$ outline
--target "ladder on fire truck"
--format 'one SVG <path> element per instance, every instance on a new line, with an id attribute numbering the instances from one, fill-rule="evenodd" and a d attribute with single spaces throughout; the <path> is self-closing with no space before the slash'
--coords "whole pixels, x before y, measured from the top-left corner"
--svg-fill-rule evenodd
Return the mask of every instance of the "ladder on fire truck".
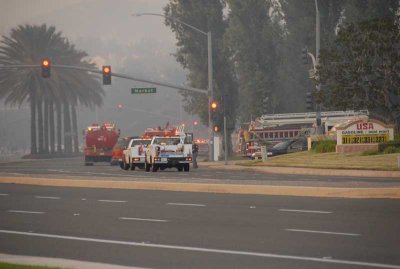
<path id="1" fill-rule="evenodd" d="M 257 120 L 263 127 L 268 126 L 278 126 L 288 124 L 311 124 L 315 122 L 316 116 L 316 112 L 306 112 L 304 113 L 296 113 L 274 114 L 267 114 L 263 115 L 259 118 Z M 321 117 L 322 121 L 328 121 L 328 120 L 337 122 L 340 121 L 344 121 L 349 119 L 353 119 L 359 117 L 368 117 L 370 111 L 366 110 L 361 110 L 357 111 L 351 110 L 346 111 L 329 111 L 321 112 Z"/>

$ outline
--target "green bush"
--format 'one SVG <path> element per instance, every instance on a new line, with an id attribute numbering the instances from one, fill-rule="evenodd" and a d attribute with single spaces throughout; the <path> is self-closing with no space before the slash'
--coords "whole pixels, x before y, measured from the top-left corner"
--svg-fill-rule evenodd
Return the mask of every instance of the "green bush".
<path id="1" fill-rule="evenodd" d="M 398 149 L 394 146 L 390 146 L 386 147 L 383 151 L 384 154 L 390 154 L 398 152 Z"/>
<path id="2" fill-rule="evenodd" d="M 334 140 L 322 140 L 320 141 L 315 141 L 317 142 L 313 143 L 312 148 L 316 153 L 320 153 L 335 152 L 336 150 L 336 141 Z"/>
<path id="3" fill-rule="evenodd" d="M 378 145 L 378 149 L 380 152 L 384 152 L 386 148 L 390 147 L 399 148 L 400 148 L 400 142 L 398 141 L 388 141 L 390 142 L 381 143 Z"/>

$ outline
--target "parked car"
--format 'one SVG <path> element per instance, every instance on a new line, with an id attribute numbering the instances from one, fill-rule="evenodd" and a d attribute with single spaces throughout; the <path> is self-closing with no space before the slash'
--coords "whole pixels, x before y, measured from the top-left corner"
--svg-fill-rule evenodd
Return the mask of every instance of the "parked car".
<path id="1" fill-rule="evenodd" d="M 110 164 L 113 165 L 118 165 L 120 161 L 121 163 L 123 159 L 123 150 L 126 149 L 127 146 L 131 139 L 135 137 L 128 136 L 130 137 L 119 138 L 115 146 L 113 147 L 112 152 L 112 156 Z"/>
<path id="2" fill-rule="evenodd" d="M 307 139 L 305 138 L 295 138 L 297 139 L 293 139 L 279 143 L 272 147 L 270 151 L 268 152 L 268 156 L 274 156 L 279 155 L 296 152 L 308 150 Z"/>

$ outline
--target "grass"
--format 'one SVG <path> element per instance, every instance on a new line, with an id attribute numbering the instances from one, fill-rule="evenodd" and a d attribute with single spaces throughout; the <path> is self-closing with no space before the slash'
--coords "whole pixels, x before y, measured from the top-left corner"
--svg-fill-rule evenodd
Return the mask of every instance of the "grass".
<path id="1" fill-rule="evenodd" d="M 262 162 L 261 160 L 237 162 L 237 164 L 245 166 L 270 166 L 293 167 L 317 168 L 336 169 L 350 169 L 373 170 L 400 170 L 397 165 L 397 158 L 400 154 L 381 154 L 373 155 L 351 154 L 323 153 L 305 152 L 299 152 L 268 158 L 267 162 Z"/>
<path id="2" fill-rule="evenodd" d="M 16 264 L 4 263 L 0 262 L 0 269 L 61 269 L 59 268 L 53 267 L 39 266 L 21 265 Z"/>

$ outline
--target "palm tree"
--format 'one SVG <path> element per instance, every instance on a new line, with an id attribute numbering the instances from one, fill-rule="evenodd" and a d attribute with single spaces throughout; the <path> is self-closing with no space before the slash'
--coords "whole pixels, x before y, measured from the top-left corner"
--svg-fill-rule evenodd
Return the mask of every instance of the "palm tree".
<path id="1" fill-rule="evenodd" d="M 57 152 L 61 152 L 61 142 L 62 110 L 64 110 L 64 132 L 70 130 L 70 105 L 75 106 L 79 104 L 87 106 L 101 105 L 104 92 L 97 81 L 89 73 L 73 70 L 52 69 L 51 78 L 43 79 L 39 69 L 31 68 L 4 69 L 0 74 L 0 99 L 5 99 L 5 103 L 11 105 L 21 105 L 26 101 L 30 102 L 31 112 L 31 154 L 46 152 L 50 149 L 51 153 L 55 151 L 54 145 L 55 141 L 54 128 L 54 104 L 57 112 Z M 40 26 L 21 25 L 11 30 L 10 37 L 4 36 L 0 42 L 0 64 L 7 65 L 39 64 L 43 58 L 50 58 L 53 64 L 76 65 L 94 67 L 82 59 L 88 55 L 84 52 L 78 50 L 52 26 L 48 27 L 44 24 Z M 67 136 L 66 141 L 68 145 L 68 152 L 72 152 L 72 144 Z M 39 147 L 37 147 L 37 133 L 38 135 Z"/>

